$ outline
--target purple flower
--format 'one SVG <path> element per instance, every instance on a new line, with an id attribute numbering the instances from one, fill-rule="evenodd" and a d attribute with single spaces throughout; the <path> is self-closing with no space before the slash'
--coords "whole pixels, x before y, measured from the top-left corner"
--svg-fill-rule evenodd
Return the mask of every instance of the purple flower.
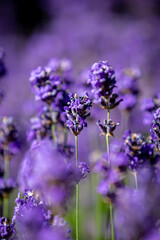
<path id="1" fill-rule="evenodd" d="M 160 106 L 160 93 L 158 93 L 152 98 L 145 99 L 142 103 L 141 108 L 141 109 L 143 112 L 143 123 L 147 125 L 153 124 L 152 123 L 153 119 L 154 119 L 153 115 L 154 111 L 158 109 Z"/>
<path id="2" fill-rule="evenodd" d="M 49 104 L 51 104 L 56 96 L 58 91 L 58 87 L 61 83 L 59 77 L 52 78 L 51 75 L 51 69 L 47 67 L 41 68 L 43 67 L 39 67 L 37 68 L 31 72 L 30 80 L 33 92 L 35 93 L 35 100 L 41 100 Z"/>
<path id="3" fill-rule="evenodd" d="M 87 177 L 90 172 L 90 170 L 86 163 L 84 162 L 80 162 L 79 161 L 78 166 L 74 166 L 75 179 L 76 183 L 78 183 L 83 179 Z"/>
<path id="4" fill-rule="evenodd" d="M 6 72 L 6 69 L 4 61 L 5 56 L 5 52 L 4 52 L 3 48 L 0 48 L 0 77 L 4 76 Z"/>
<path id="5" fill-rule="evenodd" d="M 123 100 L 123 101 L 121 105 L 119 105 L 119 108 L 123 110 L 130 110 L 136 105 L 137 101 L 137 96 L 139 92 L 139 89 L 137 84 L 137 80 L 141 77 L 141 73 L 139 69 L 137 68 L 126 68 L 119 72 L 119 73 L 117 77 L 118 92 L 121 98 L 122 96 Z"/>
<path id="6" fill-rule="evenodd" d="M 131 131 L 126 131 L 124 134 L 123 138 L 125 142 L 125 151 L 127 155 L 127 164 L 130 170 L 134 171 L 141 167 L 146 163 L 147 163 L 147 159 L 149 163 L 149 161 L 153 156 L 153 152 L 154 146 L 140 134 L 134 133 L 129 132 Z"/>
<path id="7" fill-rule="evenodd" d="M 61 82 L 65 88 L 69 86 L 67 85 L 70 85 L 72 81 L 72 70 L 73 72 L 72 68 L 72 64 L 70 60 L 68 59 L 62 59 L 52 58 L 47 65 L 51 70 L 52 71 L 51 74 L 52 79 L 53 77 L 56 78 L 56 77 L 60 78 Z"/>
<path id="8" fill-rule="evenodd" d="M 48 210 L 44 204 L 34 192 L 35 191 L 29 191 L 29 190 L 25 192 L 21 198 L 20 193 L 19 193 L 17 198 L 15 201 L 16 205 L 14 211 L 14 215 L 12 221 L 17 221 L 21 223 L 26 221 L 25 217 L 29 219 L 31 216 L 28 214 L 26 213 L 31 213 L 31 215 L 34 215 L 34 213 L 39 211 L 39 217 L 41 214 L 41 218 L 35 218 L 33 221 L 35 220 L 35 225 L 36 223 L 36 219 L 40 225 L 47 224 L 51 217 L 51 213 L 50 210 Z M 34 210 L 36 211 L 31 211 Z"/>
<path id="9" fill-rule="evenodd" d="M 84 93 L 86 94 L 82 97 L 78 97 L 77 94 L 73 95 L 74 94 L 70 94 L 70 102 L 69 102 L 67 107 L 64 107 L 65 112 L 68 120 L 67 121 L 67 126 L 76 137 L 82 131 L 84 127 L 87 127 L 87 123 L 85 121 L 86 118 L 89 117 L 90 113 L 89 111 L 92 104 L 87 93 Z"/>
<path id="10" fill-rule="evenodd" d="M 109 64 L 107 61 L 100 61 L 96 63 L 95 63 L 91 66 L 90 71 L 88 83 L 90 83 L 93 89 L 92 91 L 94 94 L 94 102 L 97 103 L 101 103 L 102 99 L 102 98 L 107 99 L 108 99 L 116 85 L 115 73 L 113 69 Z"/>
<path id="11" fill-rule="evenodd" d="M 10 240 L 14 240 L 18 239 L 16 237 L 16 231 L 14 227 L 14 223 L 9 224 L 6 218 L 5 217 L 1 217 L 0 220 L 0 239 Z"/>
<path id="12" fill-rule="evenodd" d="M 110 136 L 114 136 L 114 135 L 113 133 L 116 128 L 119 124 L 120 123 L 116 123 L 116 124 L 111 120 L 110 119 L 107 123 L 107 120 L 104 120 L 104 124 L 101 124 L 100 121 L 100 119 L 97 123 L 98 127 L 99 125 L 100 130 L 102 133 L 102 134 Z"/>
<path id="13" fill-rule="evenodd" d="M 116 100 L 118 96 L 117 94 L 113 94 L 113 90 L 116 86 L 115 72 L 114 71 L 107 61 L 101 61 L 96 63 L 95 63 L 91 66 L 89 76 L 88 83 L 90 83 L 92 87 L 92 92 L 94 96 L 94 103 L 99 103 L 101 104 L 103 108 L 111 109 L 117 106 L 123 100 L 120 100 L 116 101 Z"/>
<path id="14" fill-rule="evenodd" d="M 22 162 L 20 169 L 19 176 L 19 182 L 21 189 L 35 189 L 42 197 L 47 203 L 50 199 L 50 203 L 54 206 L 58 206 L 65 207 L 66 202 L 70 197 L 72 193 L 74 181 L 74 175 L 70 167 L 64 158 L 54 147 L 52 141 L 45 140 L 32 147 Z"/>
<path id="15" fill-rule="evenodd" d="M 19 145 L 17 140 L 18 138 L 18 132 L 13 118 L 11 117 L 4 117 L 0 119 L 0 153 L 3 157 L 4 155 L 7 156 L 9 158 L 13 155 L 15 155 L 19 150 Z"/>
<path id="16" fill-rule="evenodd" d="M 154 118 L 151 130 L 150 129 L 151 133 L 152 139 L 154 143 L 157 150 L 160 151 L 160 108 L 158 108 L 154 115 Z"/>

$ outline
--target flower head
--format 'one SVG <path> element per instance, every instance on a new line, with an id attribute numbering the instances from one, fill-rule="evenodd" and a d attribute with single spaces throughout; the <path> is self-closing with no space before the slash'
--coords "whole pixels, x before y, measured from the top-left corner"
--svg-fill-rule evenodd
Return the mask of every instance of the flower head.
<path id="1" fill-rule="evenodd" d="M 100 119 L 97 123 L 98 127 L 99 125 L 100 130 L 102 133 L 102 134 L 110 136 L 114 136 L 114 135 L 113 133 L 116 128 L 119 124 L 120 123 L 115 123 L 111 120 L 110 119 L 107 123 L 107 120 L 104 120 L 104 124 L 101 124 L 100 121 Z"/>
<path id="2" fill-rule="evenodd" d="M 141 77 L 141 73 L 139 69 L 137 68 L 126 68 L 119 72 L 119 73 L 117 76 L 118 82 L 117 80 L 118 90 L 119 96 L 123 98 L 123 101 L 121 105 L 119 105 L 119 108 L 123 110 L 130 110 L 136 105 L 137 101 L 137 97 L 139 93 L 139 89 L 137 84 L 137 80 Z"/>
<path id="3" fill-rule="evenodd" d="M 4 239 L 7 240 L 12 239 L 12 240 L 16 239 L 14 240 L 18 239 L 16 237 L 16 231 L 14 227 L 14 223 L 9 224 L 6 218 L 5 217 L 1 217 L 0 220 L 0 239 Z"/>
<path id="4" fill-rule="evenodd" d="M 70 197 L 72 193 L 74 182 L 74 175 L 69 165 L 64 157 L 60 153 L 60 152 L 55 149 L 51 141 L 44 140 L 39 143 L 30 149 L 26 156 L 22 162 L 19 174 L 19 183 L 21 189 L 34 189 L 40 194 L 44 201 L 48 202 L 48 199 L 50 199 L 50 203 L 55 207 L 59 206 L 63 208 L 66 206 L 66 202 Z"/>
<path id="5" fill-rule="evenodd" d="M 4 49 L 2 48 L 0 48 L 0 77 L 4 76 L 6 72 L 6 69 L 4 61 L 5 55 Z"/>
<path id="6" fill-rule="evenodd" d="M 57 95 L 58 87 L 61 83 L 59 77 L 53 78 L 51 78 L 51 69 L 47 67 L 41 68 L 43 67 L 39 67 L 37 68 L 31 72 L 31 75 L 29 79 L 32 87 L 32 89 L 35 94 L 35 100 L 41 100 L 49 104 L 51 104 L 56 96 Z"/>
<path id="7" fill-rule="evenodd" d="M 82 97 L 78 97 L 77 94 L 73 95 L 74 94 L 70 94 L 70 102 L 69 102 L 67 107 L 64 108 L 67 118 L 67 125 L 73 134 L 76 136 L 82 131 L 84 127 L 87 127 L 87 123 L 85 121 L 86 118 L 89 117 L 90 113 L 89 111 L 92 104 L 87 93 L 84 93 L 86 94 Z"/>
<path id="8" fill-rule="evenodd" d="M 107 61 L 101 61 L 96 63 L 95 63 L 91 66 L 90 70 L 88 83 L 90 83 L 92 87 L 92 92 L 94 96 L 94 103 L 99 103 L 101 104 L 103 108 L 107 108 L 110 109 L 115 107 L 122 101 L 120 100 L 116 101 L 116 100 L 118 96 L 117 94 L 113 94 L 113 90 L 116 86 L 116 82 L 114 69 L 111 67 Z"/>
<path id="9" fill-rule="evenodd" d="M 0 154 L 3 156 L 8 156 L 9 158 L 13 155 L 16 154 L 19 149 L 19 145 L 17 140 L 18 138 L 18 132 L 13 118 L 11 117 L 2 117 L 0 120 Z"/>
<path id="10" fill-rule="evenodd" d="M 151 133 L 152 139 L 154 143 L 157 150 L 160 151 L 160 108 L 158 108 L 154 115 L 154 118 L 151 130 Z"/>
<path id="11" fill-rule="evenodd" d="M 154 146 L 140 134 L 135 133 L 131 133 L 131 131 L 126 131 L 123 137 L 123 138 L 125 142 L 125 151 L 127 155 L 128 166 L 130 170 L 134 171 L 138 169 L 138 168 L 142 166 L 153 156 L 153 152 Z"/>

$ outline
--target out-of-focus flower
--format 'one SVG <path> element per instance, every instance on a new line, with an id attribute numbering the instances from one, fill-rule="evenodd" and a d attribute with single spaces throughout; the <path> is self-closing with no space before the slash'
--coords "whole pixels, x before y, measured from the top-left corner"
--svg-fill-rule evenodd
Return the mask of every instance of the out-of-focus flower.
<path id="1" fill-rule="evenodd" d="M 2 48 L 0 48 L 0 77 L 4 76 L 6 72 L 6 69 L 4 61 L 5 55 L 4 49 Z"/>
<path id="2" fill-rule="evenodd" d="M 158 108 L 154 115 L 154 118 L 151 130 L 151 133 L 152 139 L 154 143 L 157 150 L 160 151 L 160 108 Z"/>
<path id="3" fill-rule="evenodd" d="M 139 91 L 138 85 L 137 84 L 137 80 L 141 77 L 141 73 L 139 69 L 137 68 L 126 68 L 117 74 L 117 83 L 119 96 L 123 98 L 123 100 L 122 104 L 119 105 L 119 108 L 123 110 L 130 110 L 135 106 L 137 102 L 137 98 Z"/>
<path id="4" fill-rule="evenodd" d="M 47 203 L 49 201 L 53 206 L 57 207 L 58 206 L 65 207 L 67 201 L 70 197 L 72 193 L 74 181 L 74 175 L 69 165 L 66 161 L 64 157 L 54 148 L 53 143 L 49 141 L 45 140 L 32 147 L 23 160 L 20 168 L 19 177 L 19 184 L 22 189 L 35 189 Z"/>
<path id="5" fill-rule="evenodd" d="M 14 240 L 18 239 L 16 237 L 16 231 L 14 227 L 14 223 L 9 224 L 6 218 L 5 217 L 1 217 L 0 220 L 0 239 L 10 240 Z"/>
<path id="6" fill-rule="evenodd" d="M 17 140 L 18 138 L 18 132 L 13 118 L 11 117 L 2 117 L 0 120 L 0 153 L 3 157 L 4 155 L 7 156 L 9 158 L 13 155 L 15 155 L 19 150 L 19 145 Z"/>
<path id="7" fill-rule="evenodd" d="M 62 85 L 63 83 L 63 88 L 65 85 L 65 88 L 69 86 L 71 84 L 73 76 L 71 75 L 73 75 L 72 70 L 73 72 L 72 67 L 72 62 L 68 59 L 62 59 L 52 58 L 47 65 L 50 69 L 51 67 L 51 74 L 52 78 L 55 77 L 55 78 L 58 77 L 60 78 Z"/>
<path id="8" fill-rule="evenodd" d="M 92 87 L 92 92 L 94 97 L 94 103 L 100 103 L 102 106 L 102 108 L 111 109 L 112 109 L 119 105 L 119 104 L 122 100 L 123 99 L 117 100 L 119 94 L 113 93 L 113 90 L 116 86 L 115 72 L 114 71 L 107 61 L 101 61 L 96 63 L 95 63 L 91 66 L 89 76 L 88 83 L 90 83 Z"/>
<path id="9" fill-rule="evenodd" d="M 114 217 L 115 228 L 118 235 L 118 240 L 139 239 L 153 239 L 146 237 L 154 236 L 153 232 L 157 232 L 159 227 L 160 211 L 157 207 L 159 200 L 160 195 L 159 188 L 159 183 L 153 179 L 155 179 L 155 176 L 153 173 L 152 169 L 147 167 L 147 168 L 140 169 L 138 176 L 139 188 L 138 192 L 131 188 L 122 188 L 118 189 L 116 201 L 115 206 L 115 219 Z"/>
<path id="10" fill-rule="evenodd" d="M 30 80 L 33 92 L 34 92 L 35 96 L 35 100 L 41 100 L 49 104 L 51 104 L 56 96 L 58 91 L 58 87 L 61 83 L 59 77 L 53 78 L 51 78 L 51 69 L 47 67 L 41 68 L 43 67 L 39 67 L 37 68 L 31 72 Z"/>
<path id="11" fill-rule="evenodd" d="M 67 240 L 71 239 L 70 234 L 71 232 L 67 222 L 66 222 L 64 218 L 60 217 L 57 215 L 55 215 L 53 221 L 52 225 L 54 228 L 56 230 L 62 233 L 65 237 L 65 239 L 69 239 Z"/>
<path id="12" fill-rule="evenodd" d="M 115 144 L 112 143 L 112 148 L 109 154 L 103 154 L 99 161 L 95 164 L 93 171 L 100 174 L 101 178 L 97 191 L 104 197 L 105 201 L 115 201 L 117 193 L 117 189 L 122 187 L 123 185 L 124 174 L 123 173 L 125 169 L 126 161 L 126 157 L 124 151 L 121 151 L 122 143 L 118 142 L 113 143 Z M 108 167 L 108 157 L 111 163 L 111 167 Z"/>
<path id="13" fill-rule="evenodd" d="M 31 118 L 30 122 L 31 124 L 31 128 L 29 132 L 27 133 L 27 137 L 29 141 L 31 140 L 35 140 L 35 139 L 39 141 L 47 137 L 50 138 L 52 137 L 51 128 L 53 123 L 54 124 L 59 125 L 64 128 L 65 128 L 66 116 L 64 112 L 64 106 L 66 106 L 69 100 L 69 98 L 67 92 L 63 90 L 59 91 L 53 103 L 49 106 L 47 105 L 40 107 L 36 116 Z"/>
<path id="14" fill-rule="evenodd" d="M 79 161 L 78 166 L 74 166 L 74 168 L 75 180 L 77 184 L 83 179 L 87 177 L 90 172 L 90 170 L 86 163 L 84 162 L 80 162 Z"/>
<path id="15" fill-rule="evenodd" d="M 143 122 L 145 125 L 149 125 L 153 123 L 152 122 L 154 118 L 153 114 L 160 106 L 160 93 L 158 93 L 152 98 L 148 98 L 143 101 L 141 107 L 142 112 L 143 110 Z"/>
<path id="16" fill-rule="evenodd" d="M 35 239 L 35 238 L 38 233 L 44 226 L 49 225 L 49 221 L 51 218 L 51 212 L 46 207 L 43 203 L 43 202 L 38 199 L 38 197 L 34 196 L 32 191 L 28 191 L 24 193 L 22 199 L 18 193 L 18 197 L 15 202 L 17 204 L 14 211 L 14 215 L 12 221 L 14 223 L 16 223 L 18 235 L 22 238 L 19 239 L 29 240 L 30 239 Z"/>
<path id="17" fill-rule="evenodd" d="M 68 120 L 67 121 L 67 125 L 73 134 L 76 136 L 82 131 L 84 127 L 87 127 L 87 123 L 85 121 L 86 118 L 89 117 L 90 113 L 89 111 L 92 105 L 91 101 L 87 93 L 84 93 L 86 94 L 82 97 L 78 97 L 77 94 L 73 95 L 74 94 L 70 94 L 70 101 L 66 107 L 64 109 Z"/>
<path id="18" fill-rule="evenodd" d="M 154 145 L 148 141 L 140 134 L 135 133 L 131 133 L 131 131 L 126 131 L 124 134 L 123 138 L 125 142 L 125 151 L 127 155 L 127 162 L 128 167 L 130 170 L 135 171 L 140 167 L 142 167 L 147 161 L 147 159 L 149 164 L 149 160 L 153 157 L 153 153 Z"/>
<path id="19" fill-rule="evenodd" d="M 107 123 L 107 119 L 106 121 L 105 119 L 103 124 L 100 123 L 100 119 L 97 123 L 98 127 L 99 125 L 100 130 L 102 133 L 102 134 L 110 136 L 114 136 L 114 135 L 113 133 L 116 128 L 119 124 L 120 123 L 115 123 L 111 120 L 110 119 Z"/>

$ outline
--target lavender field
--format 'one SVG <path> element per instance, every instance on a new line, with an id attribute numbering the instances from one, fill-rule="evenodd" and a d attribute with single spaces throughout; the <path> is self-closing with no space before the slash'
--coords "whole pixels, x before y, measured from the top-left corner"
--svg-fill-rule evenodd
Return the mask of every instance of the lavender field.
<path id="1" fill-rule="evenodd" d="M 0 239 L 7 240 L 160 240 L 160 85 L 160 34 L 159 30 L 160 22 L 160 0 L 154 0 L 41 0 L 0 0 L 0 7 L 0 185 Z"/>

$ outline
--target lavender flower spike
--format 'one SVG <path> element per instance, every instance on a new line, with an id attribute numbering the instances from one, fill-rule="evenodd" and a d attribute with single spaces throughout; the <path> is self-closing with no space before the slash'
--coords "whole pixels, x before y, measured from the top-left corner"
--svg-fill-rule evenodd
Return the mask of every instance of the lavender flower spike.
<path id="1" fill-rule="evenodd" d="M 90 113 L 89 111 L 92 104 L 87 93 L 84 93 L 86 94 L 82 97 L 78 97 L 76 93 L 75 95 L 71 94 L 69 95 L 70 99 L 70 103 L 69 101 L 68 106 L 64 107 L 65 112 L 68 119 L 67 121 L 67 125 L 73 134 L 76 136 L 83 130 L 83 127 L 87 127 L 87 123 L 85 121 L 86 118 L 89 117 Z"/>
<path id="2" fill-rule="evenodd" d="M 158 108 L 154 115 L 153 125 L 152 126 L 151 131 L 152 139 L 154 143 L 157 150 L 160 151 L 160 108 Z"/>
<path id="3" fill-rule="evenodd" d="M 92 87 L 92 92 L 94 96 L 94 103 L 99 103 L 101 104 L 103 108 L 110 109 L 111 109 L 117 106 L 122 100 L 116 100 L 118 96 L 117 94 L 113 93 L 113 90 L 116 86 L 115 70 L 111 67 L 107 61 L 100 61 L 98 62 L 93 64 L 90 69 L 88 83 L 90 83 Z"/>
<path id="4" fill-rule="evenodd" d="M 113 133 L 116 128 L 120 123 L 115 123 L 111 120 L 110 119 L 107 123 L 107 120 L 104 120 L 104 124 L 101 124 L 100 121 L 100 119 L 97 123 L 97 126 L 98 124 L 100 130 L 102 133 L 102 134 L 110 136 L 114 136 L 114 135 Z"/>

